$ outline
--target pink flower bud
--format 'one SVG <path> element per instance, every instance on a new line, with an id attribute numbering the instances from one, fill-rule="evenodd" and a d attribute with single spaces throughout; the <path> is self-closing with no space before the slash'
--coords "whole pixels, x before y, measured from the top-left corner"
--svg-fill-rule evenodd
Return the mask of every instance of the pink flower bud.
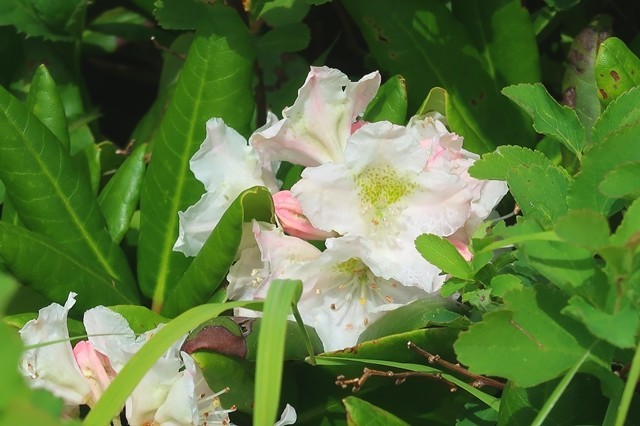
<path id="1" fill-rule="evenodd" d="M 447 239 L 455 246 L 458 251 L 466 261 L 470 261 L 473 257 L 473 254 L 469 251 L 468 246 L 468 245 L 458 240 L 451 238 Z"/>
<path id="2" fill-rule="evenodd" d="M 273 195 L 273 199 L 275 207 L 275 212 L 282 227 L 287 234 L 307 240 L 323 240 L 327 238 L 338 236 L 333 232 L 328 232 L 320 230 L 314 227 L 303 213 L 300 204 L 290 191 L 280 191 Z"/>
<path id="3" fill-rule="evenodd" d="M 97 401 L 115 376 L 115 372 L 111 366 L 108 358 L 104 355 L 96 351 L 88 341 L 80 341 L 73 349 L 74 356 L 79 367 L 82 373 L 86 378 L 91 390 L 94 404 Z"/>

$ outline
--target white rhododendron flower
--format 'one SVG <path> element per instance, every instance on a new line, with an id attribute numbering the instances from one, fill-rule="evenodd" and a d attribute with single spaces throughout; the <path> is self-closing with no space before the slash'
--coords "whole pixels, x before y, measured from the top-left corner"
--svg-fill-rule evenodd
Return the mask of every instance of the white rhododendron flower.
<path id="1" fill-rule="evenodd" d="M 35 388 L 43 388 L 62 398 L 67 405 L 89 404 L 91 396 L 91 389 L 75 359 L 69 337 L 67 322 L 68 312 L 75 303 L 76 293 L 70 293 L 64 306 L 54 303 L 40 310 L 37 319 L 28 321 L 19 332 L 25 346 L 34 345 L 43 345 L 35 348 L 27 349 L 23 354 L 20 369 L 30 385 Z"/>
<path id="2" fill-rule="evenodd" d="M 297 98 L 293 105 L 283 110 L 283 119 L 274 125 L 256 131 L 250 138 L 250 142 L 263 156 L 271 161 L 287 161 L 305 166 L 314 166 L 329 162 L 343 162 L 343 154 L 347 139 L 351 133 L 353 124 L 374 97 L 380 85 L 380 74 L 376 72 L 368 74 L 357 82 L 351 82 L 347 76 L 338 70 L 325 67 L 312 67 L 304 84 L 299 90 Z"/>
<path id="3" fill-rule="evenodd" d="M 249 137 L 249 144 L 231 131 L 218 132 L 217 144 L 234 153 L 223 157 L 196 155 L 192 161 L 192 168 L 209 192 L 194 206 L 181 215 L 181 231 L 176 247 L 187 254 L 195 255 L 231 201 L 219 201 L 214 194 L 233 186 L 235 195 L 262 180 L 272 193 L 278 226 L 253 223 L 254 243 L 240 247 L 237 260 L 228 273 L 228 297 L 237 300 L 262 300 L 274 279 L 300 279 L 303 283 L 303 293 L 299 303 L 300 313 L 306 323 L 315 327 L 327 350 L 355 344 L 362 331 L 386 312 L 437 291 L 446 278 L 440 269 L 428 262 L 415 248 L 416 237 L 428 233 L 449 239 L 467 261 L 473 258 L 469 248 L 471 235 L 488 216 L 507 191 L 505 182 L 477 180 L 469 175 L 468 169 L 480 157 L 463 149 L 463 138 L 447 130 L 445 117 L 437 113 L 411 118 L 406 126 L 362 120 L 362 115 L 379 88 L 380 75 L 372 72 L 355 83 L 340 71 L 324 67 L 312 67 L 292 106 L 284 109 L 281 121 L 269 113 L 268 123 Z M 306 167 L 290 191 L 280 189 L 272 173 L 282 160 Z M 320 250 L 310 244 L 310 240 L 325 240 L 326 249 Z M 235 313 L 256 316 L 252 311 L 240 309 Z M 186 250 L 184 241 L 198 240 Z M 227 129 L 218 120 L 219 129 Z"/>
<path id="4" fill-rule="evenodd" d="M 190 166 L 196 178 L 204 184 L 206 192 L 197 203 L 179 214 L 180 220 L 179 235 L 173 249 L 189 256 L 195 256 L 200 250 L 226 210 L 241 192 L 254 186 L 266 186 L 275 193 L 278 189 L 270 163 L 262 161 L 241 135 L 218 118 L 212 118 L 206 123 L 207 135 L 205 140 L 190 162 Z"/>
<path id="5" fill-rule="evenodd" d="M 416 287 L 406 287 L 394 279 L 385 279 L 375 275 L 362 259 L 365 248 L 357 238 L 334 238 L 326 241 L 327 248 L 318 259 L 307 263 L 306 268 L 313 278 L 306 281 L 313 283 L 313 287 L 304 292 L 298 304 L 304 323 L 314 327 L 323 343 L 325 351 L 331 351 L 355 345 L 360 334 L 372 323 L 386 312 L 421 298 L 427 297 L 428 293 Z"/>
<path id="6" fill-rule="evenodd" d="M 427 167 L 430 151 L 423 146 L 422 141 L 411 129 L 386 122 L 365 124 L 351 136 L 345 149 L 345 163 L 329 163 L 305 169 L 299 182 L 292 188 L 292 192 L 299 201 L 303 212 L 314 226 L 325 231 L 335 231 L 347 237 L 359 237 L 368 250 L 363 260 L 379 276 L 400 281 L 403 285 L 419 287 L 432 292 L 442 283 L 438 270 L 421 257 L 414 247 L 414 239 L 425 232 L 446 236 L 464 226 L 469 214 L 473 193 L 459 176 L 446 171 Z"/>

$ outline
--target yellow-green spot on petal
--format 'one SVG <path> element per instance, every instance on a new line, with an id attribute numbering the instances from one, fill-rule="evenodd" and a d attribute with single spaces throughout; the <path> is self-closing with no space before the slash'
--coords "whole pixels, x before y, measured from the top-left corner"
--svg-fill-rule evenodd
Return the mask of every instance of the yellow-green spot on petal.
<path id="1" fill-rule="evenodd" d="M 365 168 L 355 179 L 358 189 L 358 194 L 364 208 L 373 208 L 376 210 L 381 210 L 397 202 L 414 191 L 416 188 L 416 184 L 406 177 L 399 175 L 395 169 L 389 165 L 379 165 Z"/>

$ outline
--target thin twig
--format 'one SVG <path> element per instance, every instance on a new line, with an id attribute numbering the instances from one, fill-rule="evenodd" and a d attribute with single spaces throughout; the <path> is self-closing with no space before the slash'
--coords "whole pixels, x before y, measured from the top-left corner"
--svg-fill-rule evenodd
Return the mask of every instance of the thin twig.
<path id="1" fill-rule="evenodd" d="M 356 392 L 360 390 L 369 377 L 375 376 L 391 378 L 395 379 L 395 384 L 399 385 L 405 382 L 408 377 L 421 377 L 436 380 L 447 384 L 450 392 L 457 392 L 457 386 L 444 378 L 438 373 L 434 374 L 430 373 L 416 372 L 399 372 L 374 370 L 364 367 L 362 376 L 352 379 L 346 379 L 344 375 L 337 376 L 335 384 L 345 389 L 349 386 L 352 386 L 352 392 Z"/>

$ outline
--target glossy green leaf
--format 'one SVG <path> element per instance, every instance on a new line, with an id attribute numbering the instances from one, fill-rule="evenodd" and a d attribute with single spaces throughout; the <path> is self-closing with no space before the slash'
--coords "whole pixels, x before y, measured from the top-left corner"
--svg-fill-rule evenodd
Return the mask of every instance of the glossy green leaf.
<path id="1" fill-rule="evenodd" d="M 628 198 L 635 199 L 640 197 L 640 162 L 635 162 L 623 163 L 607 174 L 604 179 L 600 184 L 598 188 L 600 192 L 609 197 L 614 198 Z"/>
<path id="2" fill-rule="evenodd" d="M 586 130 L 587 141 L 591 140 L 591 129 L 595 120 L 599 118 L 602 108 L 597 93 L 597 86 L 594 72 L 596 55 L 599 46 L 611 33 L 611 18 L 604 15 L 599 15 L 586 27 L 575 36 L 567 56 L 567 65 L 562 82 L 563 104 L 573 107 Z"/>
<path id="3" fill-rule="evenodd" d="M 423 258 L 443 271 L 455 277 L 469 279 L 473 277 L 473 272 L 467 262 L 452 243 L 446 239 L 433 234 L 424 234 L 417 237 L 415 241 L 416 248 Z"/>
<path id="4" fill-rule="evenodd" d="M 510 171 L 515 170 L 526 165 L 552 166 L 552 162 L 540 152 L 517 146 L 512 146 L 507 145 L 500 146 L 493 152 L 485 154 L 469 168 L 469 172 L 474 178 L 482 179 L 507 180 Z"/>
<path id="5" fill-rule="evenodd" d="M 351 0 L 342 2 L 359 27 L 379 67 L 389 73 L 400 74 L 406 79 L 409 98 L 408 103 L 409 109 L 415 112 L 431 87 L 445 88 L 449 94 L 451 107 L 447 112 L 447 120 L 452 129 L 465 137 L 465 148 L 478 153 L 490 151 L 501 141 L 515 141 L 522 145 L 531 145 L 533 141 L 532 131 L 528 128 L 527 121 L 499 92 L 502 87 L 492 79 L 482 56 L 474 48 L 466 29 L 451 13 L 442 2 L 435 0 L 410 0 L 395 3 L 392 8 L 385 0 L 378 0 L 365 2 Z M 463 78 L 464 73 L 473 70 L 473 78 Z M 452 55 L 451 52 L 466 52 L 462 55 Z M 512 36 L 501 31 L 500 37 Z M 516 50 L 509 53 L 517 56 Z"/>
<path id="6" fill-rule="evenodd" d="M 625 131 L 631 127 L 640 126 L 640 87 L 633 88 L 621 95 L 609 104 L 600 117 L 595 123 L 593 129 L 593 139 L 594 143 L 604 142 L 609 137 L 613 134 L 621 131 Z"/>
<path id="7" fill-rule="evenodd" d="M 432 326 L 441 327 L 448 327 L 456 329 L 464 329 L 470 324 L 469 319 L 463 315 L 464 306 L 448 298 L 432 295 L 396 309 L 386 314 L 381 318 L 370 325 L 359 335 L 358 342 L 360 343 L 392 335 Z"/>
<path id="8" fill-rule="evenodd" d="M 131 154 L 119 168 L 100 193 L 98 197 L 98 201 L 101 210 L 105 218 L 109 232 L 114 242 L 119 243 L 127 232 L 132 216 L 138 206 L 142 183 L 146 167 L 146 145 L 142 145 L 137 148 Z"/>
<path id="9" fill-rule="evenodd" d="M 0 177 L 6 186 L 8 195 L 25 226 L 31 230 L 44 234 L 62 244 L 79 259 L 97 267 L 115 280 L 114 285 L 124 293 L 131 295 L 135 294 L 133 277 L 123 253 L 111 240 L 98 206 L 89 186 L 73 163 L 72 159 L 54 135 L 9 93 L 0 88 L 0 130 L 3 135 L 3 142 L 0 146 Z"/>
<path id="10" fill-rule="evenodd" d="M 518 105 L 533 118 L 533 126 L 537 132 L 550 137 L 560 142 L 580 158 L 581 154 L 586 142 L 585 130 L 575 111 L 567 106 L 563 106 L 550 96 L 545 87 L 539 83 L 534 84 L 521 84 L 504 88 L 501 92 Z"/>
<path id="11" fill-rule="evenodd" d="M 77 32 L 78 24 L 82 21 L 86 5 L 84 0 L 56 1 L 20 0 L 12 0 L 0 2 L 0 25 L 14 25 L 18 31 L 32 37 L 42 37 L 49 40 L 62 41 L 72 41 L 74 36 L 80 36 Z"/>
<path id="12" fill-rule="evenodd" d="M 155 309 L 160 309 L 169 293 L 180 279 L 190 263 L 190 259 L 172 249 L 178 234 L 178 211 L 184 211 L 198 200 L 203 191 L 202 186 L 189 170 L 189 160 L 205 138 L 205 122 L 212 117 L 222 117 L 226 124 L 244 134 L 248 133 L 253 110 L 252 80 L 253 56 L 249 34 L 244 24 L 233 9 L 220 5 L 212 7 L 216 12 L 208 23 L 209 27 L 197 32 L 182 71 L 171 103 L 164 117 L 157 136 L 154 141 L 152 157 L 143 184 L 140 204 L 141 214 L 140 240 L 138 249 L 140 286 L 144 294 L 153 299 Z"/>
<path id="13" fill-rule="evenodd" d="M 582 208 L 594 210 L 608 216 L 622 206 L 614 204 L 615 200 L 601 193 L 598 189 L 608 172 L 614 169 L 622 163 L 640 161 L 640 146 L 637 142 L 640 138 L 640 126 L 619 129 L 620 131 L 612 134 L 605 140 L 592 146 L 586 151 L 582 161 L 582 169 L 569 188 L 568 206 L 572 209 L 578 209 Z"/>
<path id="14" fill-rule="evenodd" d="M 501 87 L 517 83 L 532 83 L 540 81 L 540 69 L 537 46 L 534 31 L 529 13 L 518 0 L 453 0 L 451 4 L 453 14 L 465 28 L 469 36 L 469 40 L 478 51 L 485 62 L 486 68 L 494 81 Z"/>
<path id="15" fill-rule="evenodd" d="M 118 313 L 124 317 L 127 321 L 134 333 L 142 333 L 154 329 L 160 324 L 166 324 L 171 320 L 160 315 L 143 306 L 135 305 L 111 305 L 113 306 L 108 306 L 111 310 Z"/>
<path id="16" fill-rule="evenodd" d="M 70 291 L 78 293 L 77 306 L 85 310 L 99 304 L 114 304 L 137 303 L 137 294 L 131 288 L 121 285 L 116 286 L 111 278 L 92 264 L 86 262 L 76 254 L 69 251 L 66 245 L 20 227 L 0 222 L 0 257 L 14 275 L 20 278 L 22 282 L 53 301 L 64 304 Z"/>
<path id="17" fill-rule="evenodd" d="M 525 288 L 508 292 L 504 297 L 505 305 L 504 309 L 486 314 L 481 322 L 472 325 L 468 331 L 462 333 L 455 344 L 455 348 L 459 361 L 468 366 L 475 373 L 507 378 L 517 385 L 525 387 L 533 386 L 560 376 L 585 357 L 601 365 L 608 365 L 608 360 L 601 358 L 602 354 L 595 349 L 598 342 L 581 324 L 560 314 L 560 310 L 567 304 L 561 292 L 550 287 L 538 286 L 534 288 Z M 542 364 L 546 368 L 539 368 Z"/>
<path id="18" fill-rule="evenodd" d="M 387 80 L 384 84 L 381 85 L 374 99 L 370 102 L 363 116 L 364 120 L 371 122 L 381 121 L 385 120 L 400 125 L 406 124 L 407 106 L 407 97 L 406 82 L 402 76 L 396 75 Z"/>
<path id="19" fill-rule="evenodd" d="M 397 426 L 407 425 L 409 424 L 394 415 L 374 405 L 353 396 L 349 396 L 343 400 L 346 409 L 347 417 L 347 425 L 352 426 L 386 425 Z"/>
<path id="20" fill-rule="evenodd" d="M 255 187 L 246 190 L 240 194 L 224 214 L 198 254 L 182 277 L 172 290 L 166 300 L 163 311 L 168 315 L 173 316 L 189 308 L 206 302 L 213 294 L 224 280 L 232 263 L 234 262 L 243 231 L 243 223 L 249 222 L 253 219 L 268 222 L 273 222 L 273 204 L 270 192 L 264 187 Z"/>
<path id="21" fill-rule="evenodd" d="M 300 51 L 306 48 L 310 41 L 310 32 L 308 26 L 300 22 L 296 22 L 289 25 L 281 26 L 272 29 L 259 38 L 257 42 L 257 49 L 264 51 L 283 52 L 295 52 Z"/>
<path id="22" fill-rule="evenodd" d="M 525 216 L 531 219 L 535 219 L 545 225 L 552 225 L 555 220 L 567 213 L 567 193 L 571 179 L 564 169 L 556 166 L 546 166 L 533 165 L 516 168 L 510 172 L 507 180 L 510 190 Z"/>
<path id="23" fill-rule="evenodd" d="M 262 19 L 271 26 L 275 27 L 287 25 L 302 21 L 308 12 L 309 8 L 309 2 L 297 0 L 258 0 L 251 2 L 251 8 L 255 11 L 257 19 Z"/>
<path id="24" fill-rule="evenodd" d="M 571 210 L 567 215 L 560 218 L 555 225 L 555 230 L 559 237 L 564 240 L 587 248 L 596 251 L 600 248 L 609 244 L 609 239 L 610 231 L 608 222 L 605 217 L 598 213 L 591 210 Z"/>
<path id="25" fill-rule="evenodd" d="M 255 401 L 254 424 L 270 424 L 275 423 L 280 395 L 286 332 L 287 317 L 291 310 L 291 304 L 296 303 L 302 290 L 302 282 L 290 280 L 273 280 L 270 285 L 265 302 L 257 352 L 255 384 Z"/>
<path id="26" fill-rule="evenodd" d="M 206 351 L 199 351 L 191 354 L 202 370 L 206 381 L 211 389 L 215 392 L 217 392 L 227 387 L 231 388 L 227 392 L 219 396 L 223 407 L 227 408 L 233 405 L 237 406 L 238 410 L 245 413 L 252 413 L 254 404 L 254 390 L 255 384 L 254 380 L 255 364 L 234 357 Z"/>
<path id="27" fill-rule="evenodd" d="M 601 44 L 597 54 L 595 66 L 595 75 L 598 88 L 598 96 L 602 104 L 606 106 L 625 92 L 636 86 L 640 86 L 640 60 L 625 44 L 622 40 L 616 37 L 610 37 Z"/>
<path id="28" fill-rule="evenodd" d="M 27 109 L 35 115 L 58 139 L 66 151 L 69 151 L 70 143 L 68 128 L 64 107 L 61 99 L 58 93 L 56 84 L 44 64 L 40 65 L 37 69 L 32 79 L 26 102 Z"/>
<path id="29" fill-rule="evenodd" d="M 219 6 L 216 6 L 195 0 L 159 0 L 155 4 L 154 14 L 159 24 L 165 29 L 182 30 L 193 30 L 202 25 L 207 26 L 206 21 L 210 19 L 216 19 L 217 10 L 219 10 Z"/>
<path id="30" fill-rule="evenodd" d="M 283 360 L 302 360 L 309 355 L 306 348 L 304 340 L 306 338 L 300 329 L 298 324 L 293 321 L 286 321 L 286 337 Z M 258 347 L 260 332 L 264 325 L 263 320 L 259 318 L 251 321 L 250 332 L 246 335 L 247 353 L 246 358 L 251 361 L 256 361 L 258 354 Z M 314 329 L 310 327 L 306 327 L 306 332 L 310 339 L 315 354 L 323 352 L 323 347 L 322 343 Z"/>

